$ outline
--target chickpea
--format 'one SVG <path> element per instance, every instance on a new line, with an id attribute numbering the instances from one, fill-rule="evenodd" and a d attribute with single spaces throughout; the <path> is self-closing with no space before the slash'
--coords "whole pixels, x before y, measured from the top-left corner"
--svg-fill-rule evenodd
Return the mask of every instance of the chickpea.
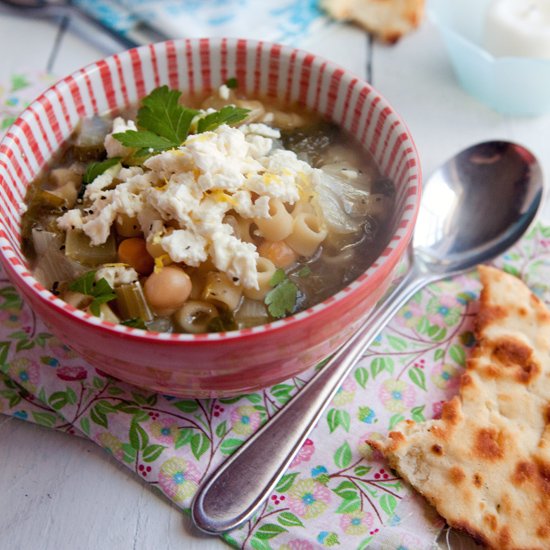
<path id="1" fill-rule="evenodd" d="M 288 267 L 297 261 L 298 257 L 295 251 L 283 241 L 264 241 L 258 248 L 259 255 L 269 260 L 278 268 L 284 268 Z"/>
<path id="2" fill-rule="evenodd" d="M 120 262 L 127 264 L 134 268 L 139 274 L 146 275 L 152 272 L 154 267 L 154 258 L 148 253 L 145 240 L 137 237 L 132 237 L 122 241 L 119 245 L 118 250 L 118 258 Z"/>
<path id="3" fill-rule="evenodd" d="M 177 266 L 173 265 L 162 268 L 159 272 L 151 274 L 147 279 L 144 286 L 144 290 L 147 301 L 153 310 L 159 315 L 170 315 L 179 309 L 189 297 L 192 287 L 191 279 L 183 269 Z"/>

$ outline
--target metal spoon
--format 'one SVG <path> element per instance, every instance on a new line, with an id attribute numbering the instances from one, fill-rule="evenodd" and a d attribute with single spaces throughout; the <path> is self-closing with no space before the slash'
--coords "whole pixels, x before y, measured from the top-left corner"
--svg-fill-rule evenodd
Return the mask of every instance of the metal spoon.
<path id="1" fill-rule="evenodd" d="M 501 254 L 522 236 L 535 216 L 542 199 L 543 179 L 539 164 L 533 154 L 521 146 L 508 142 L 494 141 L 479 144 L 469 148 L 447 161 L 426 183 L 413 239 L 410 271 L 386 300 L 364 323 L 355 335 L 337 351 L 324 368 L 280 411 L 209 477 L 199 490 L 192 505 L 192 518 L 197 527 L 203 531 L 214 534 L 233 529 L 250 518 L 273 490 L 335 393 L 356 362 L 381 330 L 407 300 L 424 285 L 472 268 Z"/>

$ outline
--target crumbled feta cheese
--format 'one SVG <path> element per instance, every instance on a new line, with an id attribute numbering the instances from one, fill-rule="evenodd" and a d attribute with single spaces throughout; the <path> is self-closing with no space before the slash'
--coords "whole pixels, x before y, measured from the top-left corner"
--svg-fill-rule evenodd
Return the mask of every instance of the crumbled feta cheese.
<path id="1" fill-rule="evenodd" d="M 252 202 L 252 197 L 250 192 L 246 190 L 240 190 L 233 194 L 232 197 L 234 201 L 233 209 L 240 215 L 245 218 L 267 218 L 270 216 L 269 209 L 269 204 L 270 196 L 262 196 L 256 199 L 255 202 Z"/>
<path id="2" fill-rule="evenodd" d="M 230 91 L 229 87 L 225 84 L 221 85 L 218 91 L 220 98 L 226 101 L 229 99 L 230 95 Z"/>
<path id="3" fill-rule="evenodd" d="M 103 278 L 107 281 L 112 288 L 120 285 L 133 283 L 138 280 L 138 274 L 133 268 L 124 264 L 112 264 L 110 265 L 105 265 L 97 270 L 95 276 L 95 280 L 98 281 Z"/>
<path id="4" fill-rule="evenodd" d="M 280 130 L 269 126 L 265 124 L 261 123 L 251 123 L 243 127 L 243 132 L 246 134 L 254 134 L 265 137 L 274 139 L 278 139 L 281 137 Z"/>
<path id="5" fill-rule="evenodd" d="M 313 169 L 306 163 L 298 159 L 293 152 L 281 149 L 277 149 L 272 152 L 262 163 L 265 169 L 265 173 L 252 175 L 247 179 L 246 186 L 247 189 L 261 195 L 266 195 L 273 198 L 277 198 L 286 203 L 293 204 L 299 199 L 299 183 L 297 179 L 301 180 L 311 175 Z"/>
<path id="6" fill-rule="evenodd" d="M 159 212 L 150 205 L 145 204 L 141 210 L 137 215 L 138 222 L 143 232 L 146 239 L 151 235 L 160 231 L 164 226 L 162 218 Z"/>
<path id="7" fill-rule="evenodd" d="M 193 213 L 193 217 L 195 228 L 202 234 L 208 238 L 213 238 L 213 234 L 222 227 L 225 214 L 234 206 L 233 197 L 219 191 L 208 196 L 202 201 L 197 209 Z"/>
<path id="8" fill-rule="evenodd" d="M 192 231 L 183 229 L 179 229 L 162 238 L 160 242 L 162 247 L 174 262 L 183 262 L 188 265 L 193 267 L 197 267 L 207 259 L 208 255 L 206 249 L 208 242 L 203 236 Z"/>
<path id="9" fill-rule="evenodd" d="M 190 171 L 192 171 L 194 167 L 191 158 L 183 152 L 182 148 L 165 151 L 151 157 L 144 162 L 145 167 L 155 172 L 161 181 L 169 178 L 174 174 Z"/>
<path id="10" fill-rule="evenodd" d="M 207 132 L 190 136 L 185 143 L 185 153 L 191 156 L 194 164 L 200 173 L 197 182 L 202 191 L 213 189 L 221 189 L 229 191 L 235 191 L 241 187 L 245 178 L 244 173 L 261 168 L 249 155 L 249 145 L 246 141 L 243 133 L 238 129 L 223 125 L 214 132 Z"/>
<path id="11" fill-rule="evenodd" d="M 246 134 L 246 140 L 249 145 L 249 153 L 252 158 L 256 159 L 260 159 L 268 155 L 273 147 L 273 142 L 271 138 L 267 138 L 256 134 Z"/>
<path id="12" fill-rule="evenodd" d="M 81 229 L 83 224 L 82 214 L 80 210 L 76 209 L 71 210 L 61 215 L 57 220 L 57 224 L 59 228 L 66 231 L 74 229 Z"/>
<path id="13" fill-rule="evenodd" d="M 89 238 L 92 245 L 97 246 L 105 243 L 110 234 L 110 227 L 115 220 L 117 215 L 117 212 L 112 204 L 108 204 L 98 211 L 92 216 L 88 216 L 87 220 L 82 224 L 82 229 Z"/>
<path id="14" fill-rule="evenodd" d="M 151 187 L 146 192 L 146 203 L 156 210 L 164 220 L 175 220 L 182 224 L 187 224 L 191 222 L 191 214 L 199 207 L 200 199 L 195 196 L 189 186 L 184 183 L 183 178 L 179 178 L 179 182 L 170 180 L 167 185 L 160 188 Z"/>
<path id="15" fill-rule="evenodd" d="M 144 197 L 142 191 L 150 187 L 148 178 L 143 175 L 138 174 L 125 182 L 118 184 L 113 190 L 104 190 L 96 199 L 93 204 L 87 211 L 87 215 L 81 225 L 82 229 L 89 237 L 92 245 L 99 245 L 104 243 L 107 239 L 110 233 L 110 227 L 117 217 L 118 214 L 124 214 L 132 218 L 137 216 L 142 209 Z"/>
<path id="16" fill-rule="evenodd" d="M 84 198 L 94 200 L 103 192 L 103 190 L 109 187 L 113 184 L 114 179 L 118 174 L 120 170 L 120 165 L 116 165 L 107 170 L 103 173 L 96 177 L 91 183 L 86 186 L 84 194 Z"/>
<path id="17" fill-rule="evenodd" d="M 113 134 L 120 133 L 130 130 L 137 130 L 135 123 L 130 120 L 127 122 L 121 117 L 116 117 L 113 122 L 112 132 L 105 137 L 104 144 L 108 158 L 119 157 L 125 157 L 130 154 L 131 150 L 122 145 L 117 139 L 113 137 Z"/>
<path id="18" fill-rule="evenodd" d="M 240 240 L 234 236 L 223 231 L 217 231 L 212 236 L 212 242 L 210 248 L 210 252 L 213 262 L 217 269 L 228 274 L 231 277 L 236 277 L 243 286 L 250 288 L 258 288 L 256 261 L 259 256 L 254 245 Z"/>

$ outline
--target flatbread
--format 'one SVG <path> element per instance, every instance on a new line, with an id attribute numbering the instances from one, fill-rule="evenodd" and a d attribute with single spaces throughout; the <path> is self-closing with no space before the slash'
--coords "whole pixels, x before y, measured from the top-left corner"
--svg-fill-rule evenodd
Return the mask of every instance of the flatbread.
<path id="1" fill-rule="evenodd" d="M 404 35 L 418 26 L 423 19 L 425 4 L 425 0 L 321 0 L 321 5 L 334 19 L 352 21 L 360 25 L 383 41 L 389 43 L 395 43 Z"/>
<path id="2" fill-rule="evenodd" d="M 407 481 L 430 501 L 451 526 L 466 531 L 480 543 L 498 550 L 520 549 L 539 550 L 550 549 L 550 313 L 539 299 L 518 279 L 494 268 L 479 267 L 483 287 L 475 330 L 478 341 L 462 377 L 459 395 L 444 404 L 441 419 L 417 424 L 411 421 L 402 422 L 383 441 L 369 441 L 370 445 L 384 454 L 392 467 Z"/>

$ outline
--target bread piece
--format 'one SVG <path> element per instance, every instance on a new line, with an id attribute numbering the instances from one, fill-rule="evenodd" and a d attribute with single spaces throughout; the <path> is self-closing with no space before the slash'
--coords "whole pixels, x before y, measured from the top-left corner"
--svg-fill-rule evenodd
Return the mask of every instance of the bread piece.
<path id="1" fill-rule="evenodd" d="M 443 405 L 442 419 L 417 424 L 411 421 L 402 422 L 383 441 L 369 441 L 370 445 L 384 454 L 393 468 L 431 502 L 452 527 L 465 530 L 479 542 L 491 548 L 502 550 L 518 549 L 550 549 L 550 314 L 544 305 L 519 279 L 493 268 L 479 267 L 483 287 L 475 329 L 478 341 L 462 377 L 459 395 Z"/>
<path id="2" fill-rule="evenodd" d="M 395 43 L 404 35 L 420 25 L 424 14 L 425 0 L 321 0 L 321 6 L 334 18 L 340 20 L 349 20 L 357 23 L 383 41 L 389 43 Z"/>

